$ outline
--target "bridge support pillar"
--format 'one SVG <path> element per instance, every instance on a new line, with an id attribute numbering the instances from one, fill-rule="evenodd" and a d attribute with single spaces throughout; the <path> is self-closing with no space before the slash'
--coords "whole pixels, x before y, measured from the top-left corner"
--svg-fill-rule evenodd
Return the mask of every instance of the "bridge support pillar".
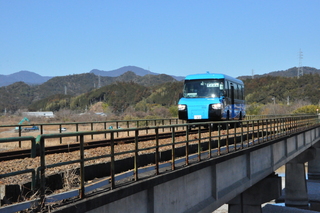
<path id="1" fill-rule="evenodd" d="M 311 147 L 307 150 L 299 155 L 297 157 L 290 161 L 286 164 L 285 177 L 285 205 L 288 206 L 301 206 L 299 207 L 308 206 L 309 201 L 306 182 L 305 163 L 306 162 L 311 160 L 315 157 L 316 149 Z"/>
<path id="2" fill-rule="evenodd" d="M 262 213 L 261 204 L 280 197 L 281 193 L 281 178 L 274 174 L 273 174 L 257 183 L 242 193 L 236 196 L 235 198 L 228 202 L 229 206 L 228 213 L 237 213 L 241 212 L 250 213 Z"/>
<path id="3" fill-rule="evenodd" d="M 315 159 L 312 160 L 308 162 L 308 179 L 311 180 L 320 180 L 320 142 L 319 142 L 312 146 L 316 149 L 316 154 Z"/>

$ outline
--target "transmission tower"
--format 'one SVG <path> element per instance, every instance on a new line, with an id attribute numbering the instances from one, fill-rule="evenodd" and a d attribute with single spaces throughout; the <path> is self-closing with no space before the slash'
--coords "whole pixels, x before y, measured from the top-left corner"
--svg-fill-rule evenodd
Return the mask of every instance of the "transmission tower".
<path id="1" fill-rule="evenodd" d="M 297 78 L 300 78 L 298 77 L 303 76 L 303 69 L 302 64 L 303 54 L 300 48 L 299 55 L 299 65 L 298 69 Z"/>

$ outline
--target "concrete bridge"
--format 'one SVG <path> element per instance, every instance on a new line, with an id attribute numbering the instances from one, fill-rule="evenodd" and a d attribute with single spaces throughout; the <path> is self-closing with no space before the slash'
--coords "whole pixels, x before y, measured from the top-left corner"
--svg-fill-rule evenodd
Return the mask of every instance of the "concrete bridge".
<path id="1" fill-rule="evenodd" d="M 185 213 L 198 212 L 212 212 L 225 203 L 229 203 L 229 212 L 261 212 L 261 204 L 279 197 L 281 192 L 281 180 L 273 171 L 286 164 L 286 193 L 285 204 L 293 206 L 304 206 L 308 204 L 305 169 L 305 162 L 308 162 L 309 169 L 308 175 L 310 179 L 320 179 L 320 143 L 320 128 L 317 124 L 278 137 L 271 138 L 266 142 L 244 148 L 237 151 L 181 167 L 175 170 L 145 179 L 141 179 L 131 184 L 116 188 L 107 192 L 76 201 L 71 204 L 60 207 L 53 211 L 60 212 L 137 212 L 144 213 L 181 212 Z"/>
<path id="2" fill-rule="evenodd" d="M 241 126 L 238 122 L 230 121 L 228 125 L 222 124 L 227 129 L 212 129 L 213 125 L 207 125 L 210 129 L 203 134 L 200 126 L 197 131 L 190 134 L 188 124 L 183 124 L 137 128 L 51 134 L 41 134 L 37 138 L 29 137 L 18 139 L 31 140 L 40 146 L 40 166 L 31 172 L 40 178 L 32 186 L 39 184 L 38 191 L 41 195 L 36 199 L 0 208 L 0 212 L 13 212 L 34 208 L 38 211 L 65 212 L 135 212 L 143 213 L 174 212 L 190 213 L 195 212 L 212 212 L 224 204 L 229 204 L 229 212 L 261 212 L 261 204 L 279 197 L 281 192 L 281 179 L 273 172 L 282 166 L 286 164 L 286 191 L 285 204 L 293 206 L 308 206 L 308 197 L 306 184 L 305 163 L 308 162 L 308 179 L 320 179 L 320 156 L 319 151 L 320 132 L 319 119 L 315 116 L 292 117 L 278 118 L 243 121 Z M 68 163 L 80 163 L 80 180 L 79 189 L 47 196 L 46 191 L 48 186 L 45 181 L 50 182 L 45 170 Z M 70 137 L 80 137 L 80 159 L 53 165 L 46 164 L 45 144 L 46 139 Z M 102 135 L 110 139 L 110 153 L 104 156 L 94 157 L 85 155 L 85 136 Z M 134 148 L 129 151 L 115 151 L 114 135 L 124 132 L 131 136 L 130 130 L 134 133 Z M 154 144 L 147 148 L 139 147 L 139 136 L 141 132 L 155 131 Z M 95 167 L 88 168 L 84 166 L 87 160 L 102 158 L 110 158 L 108 163 L 99 168 Z M 164 145 L 159 143 L 160 130 L 170 129 L 171 142 Z M 86 177 L 97 170 L 111 171 L 100 179 L 88 182 Z M 131 152 L 135 156 L 121 164 L 114 159 L 121 154 L 125 154 Z M 29 169 L 11 174 L 0 174 L 1 178 L 31 171 Z M 147 155 L 142 154 L 147 149 L 155 151 Z M 159 151 L 163 146 L 169 146 L 168 151 Z M 150 163 L 142 164 L 147 159 L 154 159 Z M 2 199 L 4 192 L 1 186 L 0 194 Z M 7 142 L 11 138 L 1 139 Z M 124 170 L 119 171 L 119 167 Z"/>

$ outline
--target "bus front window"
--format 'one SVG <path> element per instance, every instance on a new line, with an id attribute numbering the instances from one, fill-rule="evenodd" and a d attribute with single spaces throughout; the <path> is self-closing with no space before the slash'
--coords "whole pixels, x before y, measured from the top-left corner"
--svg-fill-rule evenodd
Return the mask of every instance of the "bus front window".
<path id="1" fill-rule="evenodd" d="M 223 87 L 223 80 L 217 80 L 206 79 L 202 80 L 191 80 L 185 81 L 183 93 L 184 98 L 213 98 L 220 97 L 220 92 Z"/>

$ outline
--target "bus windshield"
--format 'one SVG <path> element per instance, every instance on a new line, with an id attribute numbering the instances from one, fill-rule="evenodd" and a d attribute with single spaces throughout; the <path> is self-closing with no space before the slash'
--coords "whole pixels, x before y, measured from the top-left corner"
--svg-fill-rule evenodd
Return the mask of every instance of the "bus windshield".
<path id="1" fill-rule="evenodd" d="M 201 80 L 186 80 L 184 86 L 183 93 L 183 97 L 188 98 L 214 98 L 219 97 L 223 94 L 224 84 L 224 80 L 222 79 L 212 80 L 214 79 L 205 79 Z"/>

